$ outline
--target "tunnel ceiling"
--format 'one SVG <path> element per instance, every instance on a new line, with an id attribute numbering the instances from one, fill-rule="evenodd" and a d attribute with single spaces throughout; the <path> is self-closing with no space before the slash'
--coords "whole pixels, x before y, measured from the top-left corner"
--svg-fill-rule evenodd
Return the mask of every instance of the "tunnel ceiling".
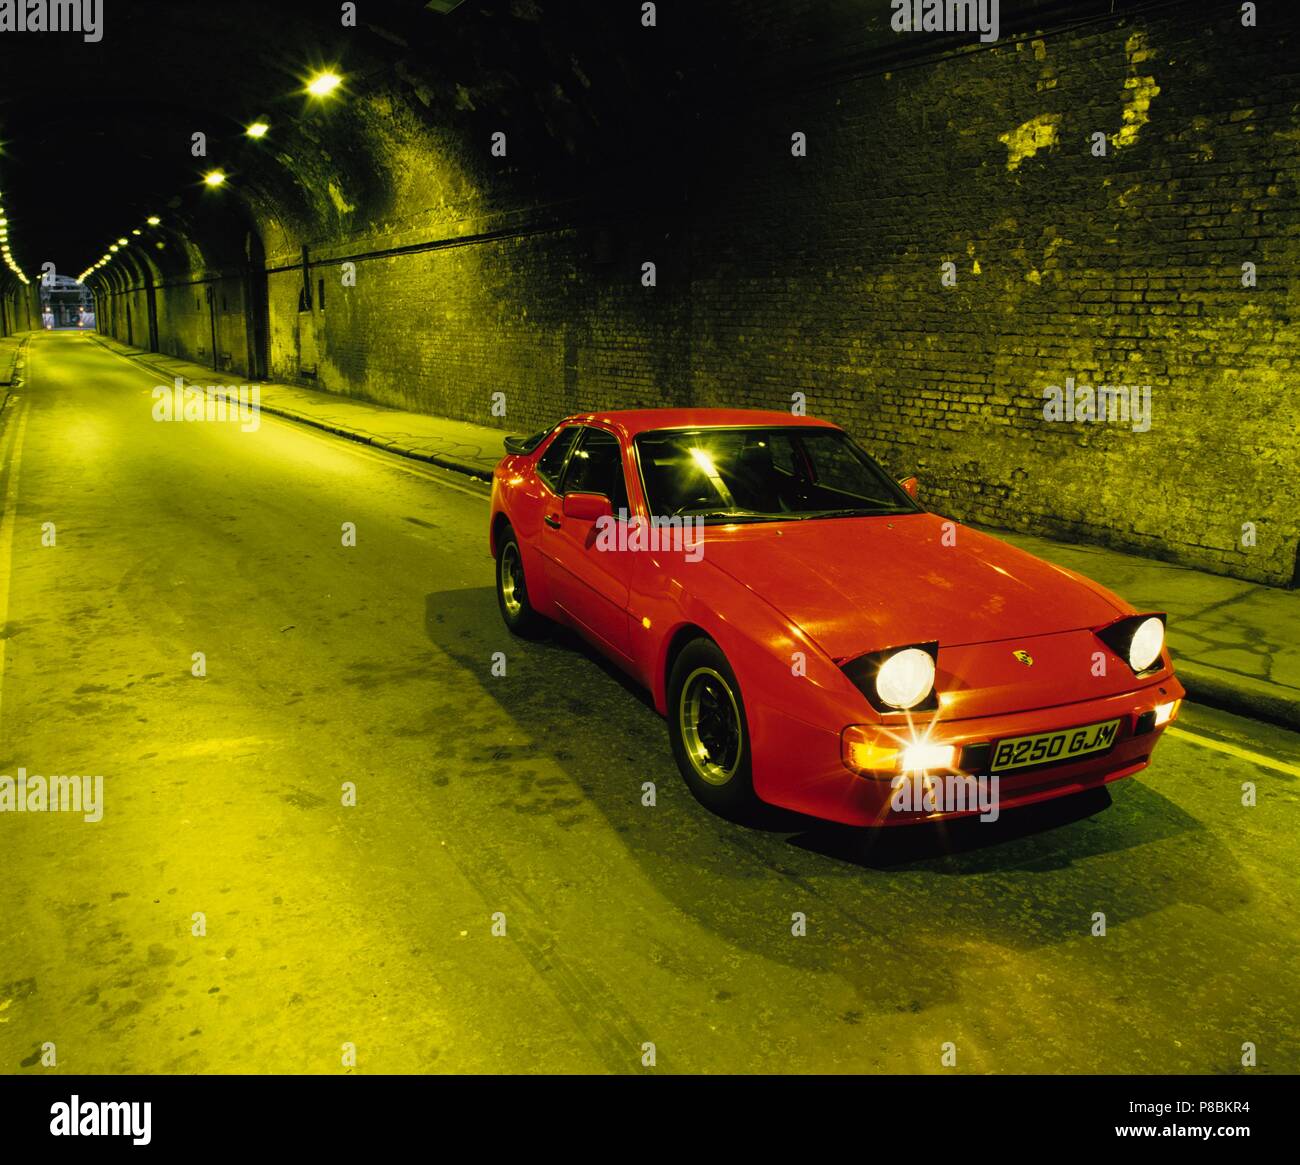
<path id="1" fill-rule="evenodd" d="M 865 12 L 859 0 L 720 0 L 658 4 L 659 26 L 645 30 L 640 0 L 472 0 L 456 5 L 415 0 L 361 0 L 356 27 L 343 27 L 340 4 L 229 0 L 201 5 L 158 0 L 104 5 L 102 41 L 88 44 L 76 33 L 6 34 L 0 42 L 0 184 L 14 257 L 32 280 L 48 261 L 62 274 L 80 274 L 132 229 L 144 232 L 115 262 L 119 270 L 181 271 L 247 262 L 255 236 L 269 253 L 291 254 L 296 246 L 418 230 L 424 209 L 441 204 L 462 220 L 511 181 L 525 200 L 593 189 L 592 175 L 638 171 L 622 188 L 646 197 L 683 179 L 682 138 L 710 101 L 744 111 L 748 82 L 808 64 L 809 46 L 831 46 L 835 58 L 890 62 L 940 47 L 939 39 L 899 37 L 890 30 L 887 3 Z M 1002 5 L 1002 32 L 1062 16 L 1060 0 L 1009 0 Z M 346 78 L 338 97 L 318 102 L 303 93 L 306 78 L 329 67 Z M 499 128 L 511 132 L 511 165 L 486 171 L 486 141 Z M 1107 7 L 1112 0 L 1085 0 L 1070 7 L 1071 18 Z M 217 168 L 230 179 L 219 191 L 204 187 L 201 175 Z M 244 127 L 261 119 L 272 128 L 260 142 L 245 137 Z M 206 134 L 206 157 L 191 154 L 194 133 Z M 151 214 L 163 220 L 157 231 L 144 228 Z"/>
<path id="2" fill-rule="evenodd" d="M 102 42 L 86 43 L 77 33 L 7 35 L 0 84 L 0 182 L 14 256 L 33 281 L 47 260 L 61 273 L 78 274 L 152 214 L 164 220 L 156 234 L 176 263 L 200 240 L 209 261 L 219 263 L 245 255 L 247 233 L 275 221 L 286 234 L 308 242 L 344 233 L 336 217 L 345 207 L 354 231 L 391 213 L 384 146 L 394 132 L 436 146 L 450 134 L 486 141 L 495 127 L 518 131 L 526 154 L 604 164 L 635 140 L 637 109 L 661 100 L 673 79 L 635 66 L 619 45 L 636 54 L 639 21 L 605 3 L 469 2 L 443 13 L 419 0 L 359 3 L 356 28 L 342 27 L 340 5 L 231 1 L 185 6 L 165 0 L 135 0 L 129 5 L 105 5 Z M 303 92 L 306 77 L 331 67 L 346 79 L 336 99 L 315 101 Z M 201 175 L 216 168 L 230 176 L 221 190 L 205 188 Z M 260 142 L 246 138 L 244 127 L 261 119 L 272 129 Z M 206 134 L 206 158 L 191 154 L 195 132 Z"/>

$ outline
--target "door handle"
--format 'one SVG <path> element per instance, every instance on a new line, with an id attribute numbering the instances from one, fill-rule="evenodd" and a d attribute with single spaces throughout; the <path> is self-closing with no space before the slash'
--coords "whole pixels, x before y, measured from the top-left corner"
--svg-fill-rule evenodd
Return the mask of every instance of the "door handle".
<path id="1" fill-rule="evenodd" d="M 548 526 L 557 529 L 561 527 L 561 523 L 559 519 L 548 513 L 544 518 L 544 520 Z"/>

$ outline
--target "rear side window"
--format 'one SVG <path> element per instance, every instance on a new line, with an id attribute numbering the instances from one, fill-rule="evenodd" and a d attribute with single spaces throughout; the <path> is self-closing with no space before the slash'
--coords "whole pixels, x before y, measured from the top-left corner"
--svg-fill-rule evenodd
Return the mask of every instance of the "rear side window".
<path id="1" fill-rule="evenodd" d="M 614 513 L 627 508 L 627 493 L 620 446 L 617 438 L 602 430 L 584 427 L 582 438 L 569 461 L 563 482 L 563 492 L 588 492 L 601 494 L 610 499 Z"/>
<path id="2" fill-rule="evenodd" d="M 580 426 L 570 426 L 559 432 L 537 462 L 537 474 L 554 490 L 558 491 L 558 482 L 566 459 L 579 431 Z"/>

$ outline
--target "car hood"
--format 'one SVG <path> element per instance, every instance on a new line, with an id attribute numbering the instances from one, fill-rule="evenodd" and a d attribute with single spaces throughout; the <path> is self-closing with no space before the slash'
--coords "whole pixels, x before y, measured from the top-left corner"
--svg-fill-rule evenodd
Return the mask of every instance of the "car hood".
<path id="1" fill-rule="evenodd" d="M 744 524 L 706 529 L 702 558 L 756 593 L 802 629 L 834 659 L 842 660 L 873 650 L 935 640 L 946 646 L 975 644 L 1100 626 L 1133 610 L 1113 594 L 1068 569 L 1050 564 L 995 538 L 931 513 L 888 516 Z"/>

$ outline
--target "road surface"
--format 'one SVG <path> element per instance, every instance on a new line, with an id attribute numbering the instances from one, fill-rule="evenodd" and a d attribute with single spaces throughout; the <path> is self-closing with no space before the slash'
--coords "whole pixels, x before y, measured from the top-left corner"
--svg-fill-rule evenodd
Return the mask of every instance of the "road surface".
<path id="1" fill-rule="evenodd" d="M 782 817 L 745 829 L 712 816 L 689 797 L 671 761 L 665 727 L 646 700 L 566 634 L 528 645 L 506 635 L 494 603 L 484 493 L 459 478 L 264 415 L 253 433 L 232 424 L 153 421 L 154 374 L 77 334 L 38 335 L 2 422 L 0 774 L 103 774 L 103 820 L 70 814 L 0 813 L 0 1062 L 17 1073 L 450 1072 L 1293 1072 L 1300 1070 L 1296 812 L 1300 739 L 1281 730 L 1190 706 L 1148 771 L 1104 796 L 1006 815 L 998 824 L 870 836 Z M 1243 1043 L 1256 1045 L 1257 1068 L 1242 1067 Z M 1241 805 L 1249 781 L 1259 804 Z"/>

